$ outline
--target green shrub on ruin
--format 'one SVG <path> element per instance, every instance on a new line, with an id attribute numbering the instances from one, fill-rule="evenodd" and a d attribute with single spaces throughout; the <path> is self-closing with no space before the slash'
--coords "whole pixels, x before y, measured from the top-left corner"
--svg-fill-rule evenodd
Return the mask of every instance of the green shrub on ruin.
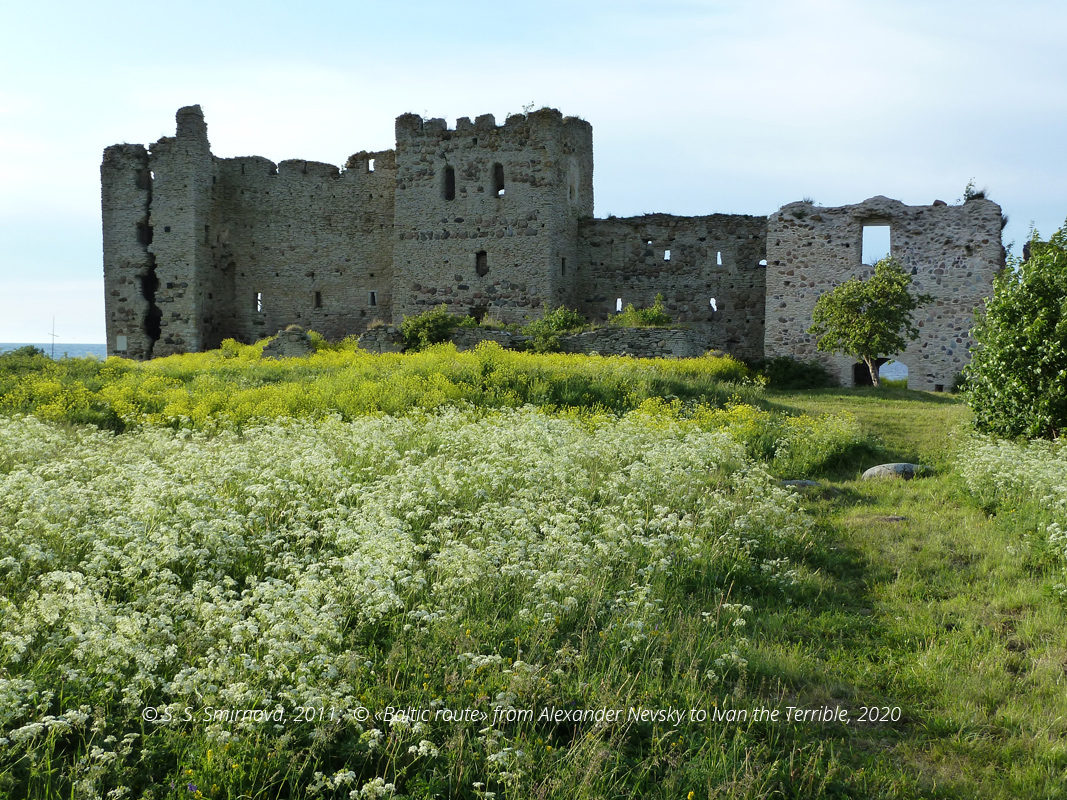
<path id="1" fill-rule="evenodd" d="M 632 327 L 636 328 L 669 326 L 672 322 L 672 318 L 665 312 L 664 303 L 665 297 L 661 294 L 657 294 L 653 306 L 649 308 L 637 308 L 631 303 L 626 305 L 623 311 L 611 319 L 611 324 L 618 327 Z"/>
<path id="2" fill-rule="evenodd" d="M 401 325 L 401 332 L 407 349 L 417 351 L 422 350 L 432 345 L 448 341 L 455 330 L 461 323 L 461 318 L 450 313 L 446 305 L 442 304 L 417 316 L 411 317 L 405 316 Z"/>

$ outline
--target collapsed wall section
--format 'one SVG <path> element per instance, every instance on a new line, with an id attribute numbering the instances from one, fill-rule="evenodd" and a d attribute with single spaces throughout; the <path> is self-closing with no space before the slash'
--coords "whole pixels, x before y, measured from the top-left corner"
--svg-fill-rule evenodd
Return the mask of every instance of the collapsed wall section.
<path id="1" fill-rule="evenodd" d="M 101 168 L 104 276 L 107 354 L 137 359 L 150 358 L 158 332 L 158 308 L 154 306 L 155 277 L 152 257 L 148 249 L 152 239 L 150 208 L 152 183 L 148 152 L 142 145 L 121 144 L 105 148 Z"/>
<path id="2" fill-rule="evenodd" d="M 605 322 L 630 303 L 639 308 L 652 306 L 658 293 L 663 295 L 666 309 L 674 322 L 693 328 L 705 349 L 722 349 L 744 358 L 759 358 L 763 355 L 765 278 L 766 217 L 715 214 L 701 217 L 679 217 L 666 214 L 653 214 L 640 217 L 582 221 L 580 228 L 579 246 L 578 309 L 591 321 Z"/>
<path id="3" fill-rule="evenodd" d="M 223 298 L 225 311 L 210 320 L 209 347 L 228 337 L 251 343 L 293 323 L 317 331 L 333 341 L 362 332 L 373 319 L 391 319 L 394 161 L 392 150 L 352 155 L 343 171 L 330 164 L 290 159 L 277 165 L 262 157 L 219 159 L 216 163 L 218 176 L 210 242 L 213 295 Z"/>
<path id="4" fill-rule="evenodd" d="M 444 121 L 408 114 L 397 118 L 394 274 L 394 320 L 417 314 L 443 303 L 455 313 L 480 317 L 490 311 L 506 322 L 522 322 L 540 317 L 545 305 L 572 305 L 577 262 L 577 221 L 593 214 L 591 126 L 585 121 L 564 117 L 552 108 L 510 117 L 499 127 L 492 115 L 459 119 L 454 130 L 448 130 Z"/>
<path id="5" fill-rule="evenodd" d="M 823 208 L 807 203 L 791 203 L 769 217 L 767 234 L 766 355 L 820 360 L 846 387 L 854 384 L 853 358 L 816 352 L 815 337 L 808 333 L 816 300 L 823 293 L 854 276 L 866 280 L 873 272 L 863 254 L 864 228 L 888 228 L 891 255 L 901 260 L 912 275 L 912 293 L 933 295 L 935 301 L 918 309 L 914 316 L 921 336 L 895 359 L 908 367 L 908 388 L 932 391 L 947 390 L 969 359 L 970 334 L 975 309 L 991 294 L 993 277 L 1005 264 L 1005 253 L 1001 243 L 1002 215 L 999 205 L 979 197 L 955 207 L 940 202 L 932 206 L 908 206 L 880 195 L 857 205 Z"/>

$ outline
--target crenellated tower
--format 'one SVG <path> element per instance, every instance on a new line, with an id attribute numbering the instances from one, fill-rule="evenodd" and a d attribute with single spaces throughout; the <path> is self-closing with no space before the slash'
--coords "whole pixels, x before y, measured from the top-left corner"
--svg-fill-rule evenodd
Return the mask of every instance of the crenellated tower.
<path id="1" fill-rule="evenodd" d="M 479 317 L 490 310 L 507 323 L 539 318 L 545 306 L 573 305 L 578 271 L 578 223 L 593 213 L 592 132 L 589 123 L 549 108 L 527 114 L 511 116 L 499 127 L 491 114 L 458 120 L 454 131 L 447 128 L 445 121 L 406 114 L 397 119 L 393 319 L 417 314 L 444 302 L 454 313 Z"/>

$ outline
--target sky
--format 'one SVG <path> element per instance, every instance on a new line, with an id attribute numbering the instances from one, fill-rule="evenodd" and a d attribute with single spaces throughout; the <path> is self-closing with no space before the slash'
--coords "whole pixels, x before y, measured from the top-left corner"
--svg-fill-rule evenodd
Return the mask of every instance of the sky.
<path id="1" fill-rule="evenodd" d="M 215 155 L 310 159 L 341 165 L 352 152 L 393 148 L 393 120 L 406 111 L 449 120 L 493 112 L 499 122 L 527 107 L 551 106 L 593 124 L 595 215 L 766 213 L 805 197 L 830 207 L 884 195 L 915 205 L 958 201 L 972 178 L 1011 218 L 1003 239 L 1019 252 L 1033 224 L 1045 237 L 1063 225 L 1067 212 L 1067 3 L 1036 0 L 730 0 L 373 1 L 183 0 L 179 3 L 65 2 L 0 2 L 0 342 L 48 342 L 54 318 L 58 342 L 104 342 L 99 166 L 104 147 L 119 142 L 151 143 L 174 132 L 174 112 L 183 105 L 201 104 Z"/>

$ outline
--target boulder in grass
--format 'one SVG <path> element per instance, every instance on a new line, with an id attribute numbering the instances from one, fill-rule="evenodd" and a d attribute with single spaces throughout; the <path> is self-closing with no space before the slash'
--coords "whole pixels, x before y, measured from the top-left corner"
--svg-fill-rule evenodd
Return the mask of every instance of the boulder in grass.
<path id="1" fill-rule="evenodd" d="M 799 488 L 797 489 L 817 487 L 821 485 L 817 482 L 806 478 L 801 480 L 783 480 L 779 482 L 781 486 L 786 487 Z"/>
<path id="2" fill-rule="evenodd" d="M 898 478 L 909 480 L 931 469 L 926 466 L 902 462 L 878 465 L 867 470 L 862 475 L 862 480 L 869 480 L 879 478 Z"/>

